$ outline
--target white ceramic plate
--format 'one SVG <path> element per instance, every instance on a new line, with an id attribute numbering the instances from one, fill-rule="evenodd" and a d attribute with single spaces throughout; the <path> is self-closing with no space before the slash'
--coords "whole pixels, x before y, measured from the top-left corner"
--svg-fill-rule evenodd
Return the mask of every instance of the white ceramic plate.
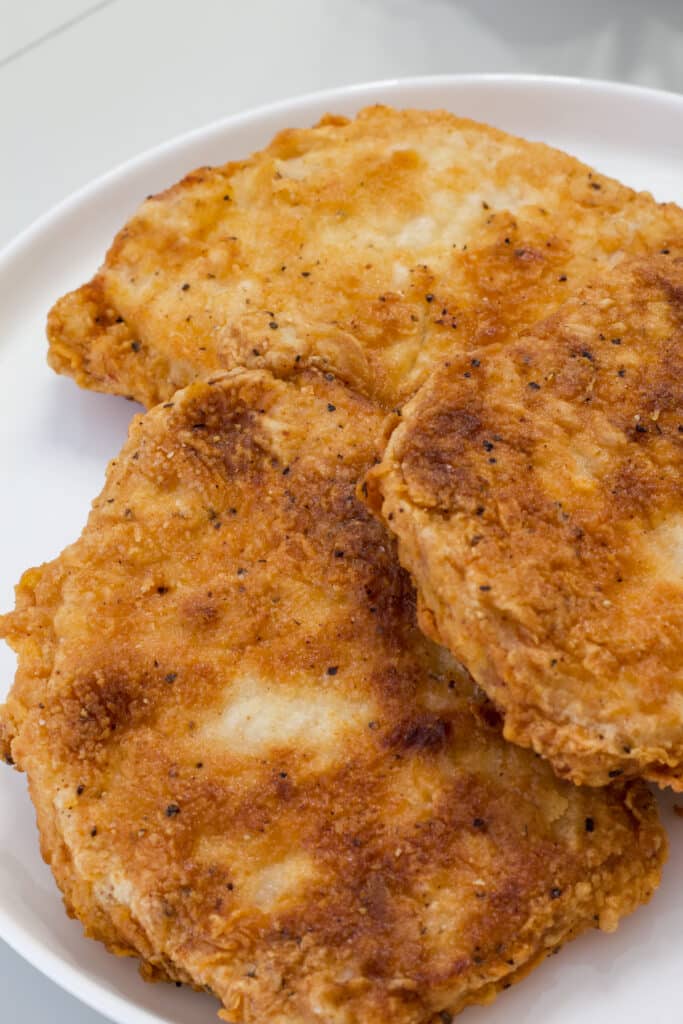
<path id="1" fill-rule="evenodd" d="M 121 399 L 87 393 L 49 371 L 45 363 L 44 320 L 55 298 L 91 276 L 113 235 L 146 194 L 160 190 L 195 166 L 238 158 L 263 145 L 282 127 L 311 125 L 326 111 L 348 114 L 378 100 L 398 106 L 442 107 L 561 147 L 632 186 L 650 189 L 658 199 L 683 200 L 683 97 L 606 83 L 523 76 L 469 76 L 394 81 L 337 90 L 293 100 L 220 122 L 165 145 L 125 165 L 78 193 L 36 224 L 0 256 L 0 476 L 3 498 L 0 504 L 0 609 L 12 607 L 12 587 L 23 569 L 51 558 L 79 534 L 92 498 L 100 490 L 106 461 L 118 451 L 134 408 Z M 660 891 L 649 905 L 624 922 L 615 936 L 592 933 L 579 939 L 488 1008 L 468 1008 L 462 1024 L 577 1024 L 643 1024 L 669 1024 L 680 1019 L 683 884 L 683 821 L 672 814 L 673 799 L 664 796 L 662 814 L 671 836 L 672 852 Z M 197 1024 L 214 1020 L 217 1006 L 208 996 L 139 981 L 133 961 L 119 961 L 82 936 L 80 925 L 67 919 L 51 875 L 40 859 L 33 815 L 23 779 L 6 769 L 0 776 L 0 935 L 51 979 L 119 1024 Z M 0 644 L 0 693 L 9 685 L 15 667 L 12 654 Z"/>

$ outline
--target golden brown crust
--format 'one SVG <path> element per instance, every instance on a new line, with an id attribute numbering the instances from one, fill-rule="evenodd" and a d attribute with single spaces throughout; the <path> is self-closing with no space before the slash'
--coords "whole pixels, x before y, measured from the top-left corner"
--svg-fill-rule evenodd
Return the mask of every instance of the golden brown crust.
<path id="1" fill-rule="evenodd" d="M 683 255 L 683 213 L 675 205 L 659 205 L 555 150 L 446 113 L 370 107 L 351 122 L 330 116 L 313 129 L 281 132 L 265 150 L 241 162 L 197 170 L 166 191 L 149 199 L 117 236 L 100 271 L 89 284 L 59 300 L 48 318 L 49 365 L 93 389 L 133 396 L 149 407 L 204 373 L 239 366 L 267 367 L 283 378 L 306 364 L 332 371 L 390 409 L 412 394 L 447 351 L 494 343 L 511 330 L 527 327 L 551 312 L 601 266 L 608 267 L 625 255 L 648 255 L 665 248 Z"/>
<path id="2" fill-rule="evenodd" d="M 558 773 L 580 783 L 601 785 L 619 774 L 638 775 L 683 790 L 683 626 L 681 477 L 683 466 L 683 261 L 662 255 L 607 272 L 541 324 L 499 346 L 448 361 L 404 411 L 403 421 L 391 438 L 382 464 L 369 474 L 370 501 L 399 537 L 400 556 L 417 581 L 422 603 L 421 621 L 428 634 L 449 646 L 505 713 L 505 736 L 548 756 Z"/>
<path id="3" fill-rule="evenodd" d="M 135 422 L 80 539 L 51 564 L 26 573 L 17 589 L 17 609 L 0 620 L 0 630 L 20 654 L 17 678 L 1 717 L 18 767 L 28 772 L 47 853 L 71 908 L 110 946 L 135 950 L 166 973 L 214 990 L 232 1021 L 416 1024 L 490 998 L 567 939 L 595 923 L 609 930 L 657 886 L 666 845 L 653 800 L 641 782 L 604 790 L 579 789 L 556 779 L 543 761 L 501 739 L 498 715 L 447 654 L 422 636 L 416 626 L 413 591 L 387 534 L 354 497 L 355 482 L 376 457 L 381 414 L 335 380 L 310 372 L 284 383 L 261 371 L 244 371 L 196 383 Z"/>

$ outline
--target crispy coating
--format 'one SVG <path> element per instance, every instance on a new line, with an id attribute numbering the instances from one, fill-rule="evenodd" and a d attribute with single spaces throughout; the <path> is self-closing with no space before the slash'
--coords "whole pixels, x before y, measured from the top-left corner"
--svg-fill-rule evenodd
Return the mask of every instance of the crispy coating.
<path id="1" fill-rule="evenodd" d="M 559 774 L 579 783 L 602 785 L 618 775 L 639 775 L 683 791 L 683 509 L 681 493 L 683 466 L 683 262 L 664 255 L 619 266 L 573 297 L 550 318 L 500 345 L 449 361 L 405 409 L 402 423 L 392 436 L 381 465 L 369 474 L 370 501 L 399 538 L 399 555 L 418 583 L 422 625 L 429 635 L 450 647 L 505 714 L 505 736 L 548 757 Z"/>
<path id="2" fill-rule="evenodd" d="M 284 383 L 264 371 L 238 371 L 189 386 L 166 405 L 136 418 L 80 539 L 52 563 L 27 571 L 17 589 L 17 609 L 0 620 L 0 630 L 20 655 L 17 678 L 1 717 L 5 752 L 29 777 L 46 856 L 73 912 L 115 951 L 140 954 L 150 970 L 209 988 L 221 999 L 228 1021 L 282 1024 L 406 1024 L 442 1020 L 471 1002 L 486 1002 L 569 938 L 593 924 L 609 930 L 657 886 L 666 845 L 651 795 L 640 781 L 592 791 L 558 780 L 543 760 L 502 740 L 498 714 L 448 654 L 419 633 L 410 578 L 398 565 L 391 537 L 355 497 L 356 480 L 376 458 L 382 416 L 335 379 L 310 370 Z"/>
<path id="3" fill-rule="evenodd" d="M 390 409 L 411 395 L 449 350 L 489 344 L 548 315 L 602 266 L 610 266 L 625 255 L 648 255 L 666 247 L 683 255 L 683 212 L 673 204 L 657 205 L 648 193 L 638 194 L 556 150 L 446 113 L 371 107 L 350 122 L 330 115 L 313 129 L 282 131 L 265 150 L 243 161 L 196 171 L 168 190 L 147 200 L 116 238 L 101 269 L 89 283 L 58 301 L 48 319 L 49 365 L 90 388 L 132 396 L 149 407 L 203 374 L 239 366 L 268 367 L 281 378 L 308 364 L 333 372 Z"/>

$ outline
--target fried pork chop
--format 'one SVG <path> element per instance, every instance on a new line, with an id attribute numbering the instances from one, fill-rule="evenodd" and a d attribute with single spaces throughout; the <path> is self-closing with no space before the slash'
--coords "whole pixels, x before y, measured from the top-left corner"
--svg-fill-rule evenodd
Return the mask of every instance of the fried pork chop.
<path id="1" fill-rule="evenodd" d="M 370 500 L 399 538 L 400 558 L 413 574 L 421 598 L 421 624 L 429 635 L 450 647 L 505 714 L 505 736 L 548 756 L 557 772 L 579 783 L 601 785 L 620 775 L 639 775 L 683 791 L 683 261 L 662 256 L 622 265 L 573 297 L 552 317 L 500 345 L 447 362 L 405 409 L 403 421 L 391 438 L 382 464 L 369 474 Z"/>
<path id="2" fill-rule="evenodd" d="M 328 115 L 315 129 L 282 131 L 265 150 L 239 163 L 199 169 L 167 191 L 148 199 L 117 237 L 94 280 L 58 301 L 49 316 L 50 365 L 90 388 L 131 396 L 149 407 L 203 374 L 238 366 L 267 367 L 281 377 L 306 364 L 335 372 L 357 389 L 390 408 L 411 396 L 445 352 L 492 343 L 545 317 L 601 267 L 610 266 L 626 254 L 641 255 L 669 249 L 683 255 L 683 212 L 673 205 L 657 205 L 649 194 L 638 194 L 556 150 L 446 113 L 371 107 L 350 122 Z"/>
<path id="3" fill-rule="evenodd" d="M 226 1019 L 241 1022 L 368 1024 L 440 1021 L 469 1003 L 487 1001 L 566 940 L 595 923 L 609 931 L 657 886 L 666 845 L 651 796 L 640 781 L 592 791 L 558 780 L 544 761 L 502 739 L 495 711 L 447 653 L 424 637 L 416 626 L 413 590 L 384 529 L 355 498 L 356 480 L 374 460 L 381 414 L 329 375 L 308 371 L 285 383 L 262 371 L 236 371 L 189 387 L 136 421 L 79 540 L 52 563 L 27 571 L 17 589 L 17 609 L 0 620 L 1 631 L 19 653 L 18 675 L 1 717 L 4 753 L 28 774 L 45 853 L 71 911 L 114 951 L 142 956 L 151 970 L 208 988 L 222 1000 Z"/>

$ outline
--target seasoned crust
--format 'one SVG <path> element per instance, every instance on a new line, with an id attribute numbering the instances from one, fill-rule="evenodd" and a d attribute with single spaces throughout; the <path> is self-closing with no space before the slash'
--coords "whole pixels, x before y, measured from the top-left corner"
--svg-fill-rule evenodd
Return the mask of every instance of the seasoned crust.
<path id="1" fill-rule="evenodd" d="M 652 797 L 640 782 L 596 791 L 560 782 L 538 757 L 502 741 L 497 714 L 450 657 L 418 632 L 410 579 L 398 566 L 390 537 L 354 497 L 355 481 L 376 457 L 381 414 L 334 380 L 311 372 L 284 383 L 261 371 L 245 371 L 194 384 L 134 423 L 80 539 L 52 563 L 26 573 L 17 588 L 17 609 L 0 620 L 0 629 L 20 655 L 17 677 L 2 716 L 14 760 L 28 774 L 47 856 L 70 905 L 92 934 L 145 958 L 171 977 L 186 978 L 217 993 L 230 1021 L 424 1022 L 489 999 L 573 935 L 595 924 L 609 930 L 657 886 L 666 845 Z"/>
<path id="2" fill-rule="evenodd" d="M 446 362 L 407 408 L 380 464 L 367 480 L 371 504 L 398 536 L 400 556 L 416 580 L 421 600 L 421 623 L 428 634 L 451 648 L 505 714 L 505 736 L 548 757 L 559 774 L 579 783 L 602 785 L 618 775 L 638 775 L 683 790 L 683 624 L 681 475 L 683 468 L 683 262 L 663 255 L 624 265 L 602 276 L 539 325 L 494 347 Z"/>
<path id="3" fill-rule="evenodd" d="M 201 375 L 238 366 L 267 367 L 283 378 L 306 364 L 333 372 L 390 409 L 412 394 L 450 349 L 492 344 L 511 331 L 528 327 L 551 312 L 601 266 L 611 266 L 626 254 L 647 255 L 665 248 L 683 255 L 683 212 L 672 204 L 656 204 L 649 194 L 634 192 L 556 150 L 441 111 L 396 110 L 379 106 L 364 110 L 352 121 L 328 116 L 316 128 L 281 132 L 266 149 L 243 161 L 195 171 L 173 187 L 147 200 L 118 235 L 93 281 L 58 301 L 48 317 L 49 365 L 89 388 L 132 396 L 149 407 Z"/>

